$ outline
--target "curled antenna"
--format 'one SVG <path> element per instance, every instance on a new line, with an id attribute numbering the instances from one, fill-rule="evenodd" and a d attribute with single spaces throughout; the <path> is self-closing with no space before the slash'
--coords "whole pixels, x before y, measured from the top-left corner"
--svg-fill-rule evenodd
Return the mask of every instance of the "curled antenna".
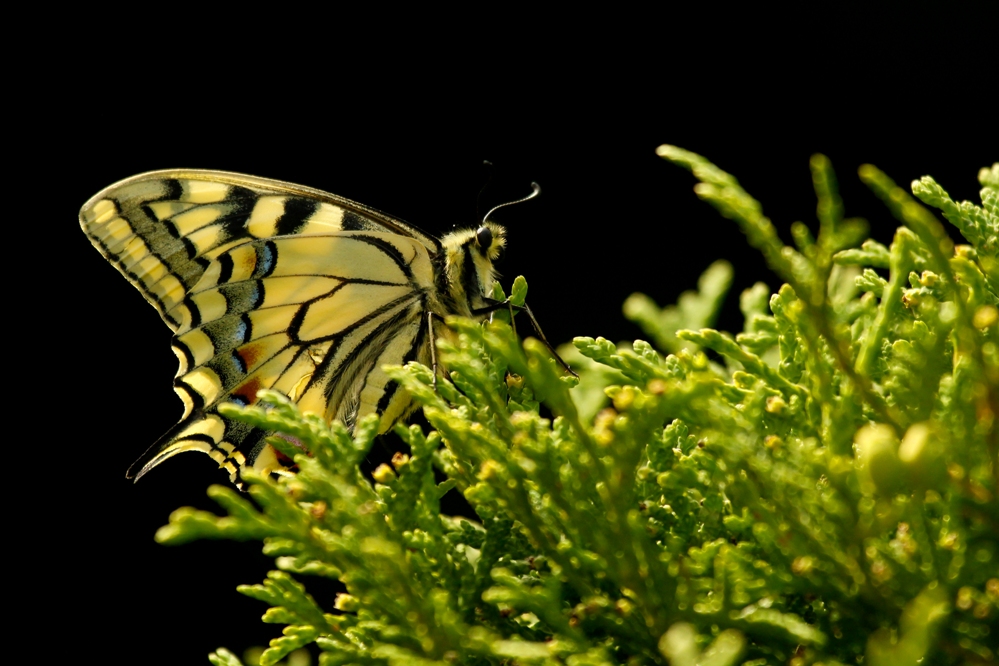
<path id="1" fill-rule="evenodd" d="M 532 193 L 520 199 L 500 204 L 492 208 L 483 218 L 483 222 L 489 219 L 490 215 L 500 208 L 525 202 L 538 196 L 541 192 L 541 189 L 537 182 L 532 182 L 531 185 L 533 190 Z"/>

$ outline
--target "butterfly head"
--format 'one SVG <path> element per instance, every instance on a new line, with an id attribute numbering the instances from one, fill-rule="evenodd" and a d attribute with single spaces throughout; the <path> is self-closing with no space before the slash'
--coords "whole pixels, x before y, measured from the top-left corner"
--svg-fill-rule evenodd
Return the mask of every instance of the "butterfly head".
<path id="1" fill-rule="evenodd" d="M 497 277 L 493 263 L 498 259 L 506 242 L 504 227 L 491 221 L 485 221 L 474 229 L 457 230 L 446 235 L 441 241 L 444 251 L 448 290 L 454 302 L 467 304 L 469 309 L 482 308 L 482 298 L 490 293 L 493 284 Z"/>
<path id="2" fill-rule="evenodd" d="M 479 254 L 491 262 L 497 260 L 506 242 L 504 227 L 492 222 L 485 222 L 475 230 L 474 240 L 476 249 Z"/>

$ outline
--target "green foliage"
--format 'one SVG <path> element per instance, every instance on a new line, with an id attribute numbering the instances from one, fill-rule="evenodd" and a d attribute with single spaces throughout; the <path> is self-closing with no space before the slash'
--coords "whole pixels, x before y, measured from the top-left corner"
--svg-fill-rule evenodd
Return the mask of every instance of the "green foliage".
<path id="1" fill-rule="evenodd" d="M 625 301 L 623 308 L 625 316 L 640 326 L 660 350 L 670 353 L 697 347 L 676 337 L 676 331 L 683 328 L 702 328 L 712 325 L 731 284 L 733 276 L 732 266 L 726 261 L 720 260 L 713 263 L 699 278 L 697 291 L 687 291 L 681 294 L 676 305 L 660 308 L 646 295 L 639 293 L 634 294 Z"/>
<path id="2" fill-rule="evenodd" d="M 993 663 L 999 654 L 999 475 L 996 414 L 999 410 L 999 164 L 981 173 L 983 207 L 955 202 L 929 177 L 912 184 L 916 197 L 941 211 L 971 244 L 954 246 L 933 214 L 872 166 L 861 167 L 860 176 L 903 223 L 889 248 L 865 239 L 866 223 L 844 217 L 831 166 L 821 155 L 811 161 L 820 231 L 814 239 L 802 224 L 791 229 L 797 248 L 784 246 L 760 207 L 732 177 L 697 155 L 666 145 L 658 153 L 695 173 L 697 194 L 737 223 L 785 284 L 774 294 L 760 284 L 741 295 L 745 329 L 734 336 L 709 329 L 731 280 L 731 268 L 716 263 L 678 306 L 662 309 L 641 295 L 629 299 L 628 311 L 658 346 L 639 341 L 626 350 L 602 339 L 576 338 L 581 380 L 566 377 L 540 342 L 518 342 L 506 315 L 484 325 L 450 319 L 457 340 L 438 342 L 438 356 L 450 374 L 436 378 L 417 363 L 390 372 L 423 408 L 434 431 L 396 427 L 410 450 L 367 477 L 357 469 L 375 438 L 376 420 L 362 421 L 353 433 L 299 413 L 286 398 L 269 392 L 263 405 L 225 412 L 300 442 L 308 452 L 272 440 L 294 457 L 300 471 L 292 478 L 249 477 L 249 497 L 218 485 L 209 490 L 227 516 L 181 508 L 156 537 L 165 544 L 207 538 L 260 540 L 277 565 L 262 584 L 239 589 L 269 606 L 263 621 L 285 625 L 284 634 L 253 659 L 264 665 L 304 658 L 300 648 L 314 642 L 322 664 L 664 663 L 692 665 Z M 334 600 L 312 598 L 301 583 L 310 575 L 336 579 L 347 589 Z M 441 515 L 441 497 L 461 492 L 478 520 Z M 236 666 L 238 658 L 220 649 L 211 662 Z M 517 280 L 513 304 L 523 304 L 527 283 Z"/>

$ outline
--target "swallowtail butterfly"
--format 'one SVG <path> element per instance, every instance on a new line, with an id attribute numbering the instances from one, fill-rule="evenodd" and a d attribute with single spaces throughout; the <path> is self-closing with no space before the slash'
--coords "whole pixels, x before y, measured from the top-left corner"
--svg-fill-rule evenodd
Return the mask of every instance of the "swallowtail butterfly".
<path id="1" fill-rule="evenodd" d="M 184 404 L 184 416 L 131 466 L 127 477 L 137 479 L 165 460 L 183 451 L 201 451 L 211 456 L 237 480 L 242 467 L 271 472 L 283 469 L 273 449 L 264 442 L 265 433 L 216 412 L 221 402 L 254 403 L 258 389 L 271 388 L 288 395 L 305 411 L 350 424 L 371 413 L 380 413 L 382 433 L 410 411 L 410 398 L 381 371 L 382 365 L 431 360 L 436 315 L 481 316 L 491 305 L 486 296 L 495 279 L 493 264 L 505 242 L 504 227 L 485 220 L 478 228 L 456 231 L 438 239 L 385 214 L 333 194 L 293 184 L 234 173 L 203 170 L 164 170 L 137 175 L 109 186 L 86 203 L 80 213 L 81 226 L 96 248 L 150 301 L 173 332 L 173 349 L 181 363 L 173 385 Z"/>

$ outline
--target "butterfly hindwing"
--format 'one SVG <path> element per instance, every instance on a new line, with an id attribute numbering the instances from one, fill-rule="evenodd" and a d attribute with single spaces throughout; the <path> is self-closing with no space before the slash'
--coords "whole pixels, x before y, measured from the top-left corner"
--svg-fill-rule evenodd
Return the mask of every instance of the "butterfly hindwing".
<path id="1" fill-rule="evenodd" d="M 436 283 L 431 257 L 439 241 L 397 220 L 334 195 L 281 182 L 222 172 L 198 171 L 166 171 L 140 175 L 118 183 L 98 194 L 81 210 L 81 224 L 94 244 L 150 301 L 175 333 L 173 347 L 181 363 L 174 385 L 185 406 L 184 417 L 134 464 L 128 475 L 138 477 L 166 458 L 186 450 L 205 451 L 236 476 L 240 467 L 274 468 L 273 451 L 262 443 L 265 434 L 215 412 L 221 402 L 253 403 L 260 388 L 272 388 L 292 396 L 304 411 L 348 422 L 377 410 L 387 426 L 402 416 L 409 402 L 380 370 L 383 364 L 427 359 L 430 335 L 423 321 Z"/>

